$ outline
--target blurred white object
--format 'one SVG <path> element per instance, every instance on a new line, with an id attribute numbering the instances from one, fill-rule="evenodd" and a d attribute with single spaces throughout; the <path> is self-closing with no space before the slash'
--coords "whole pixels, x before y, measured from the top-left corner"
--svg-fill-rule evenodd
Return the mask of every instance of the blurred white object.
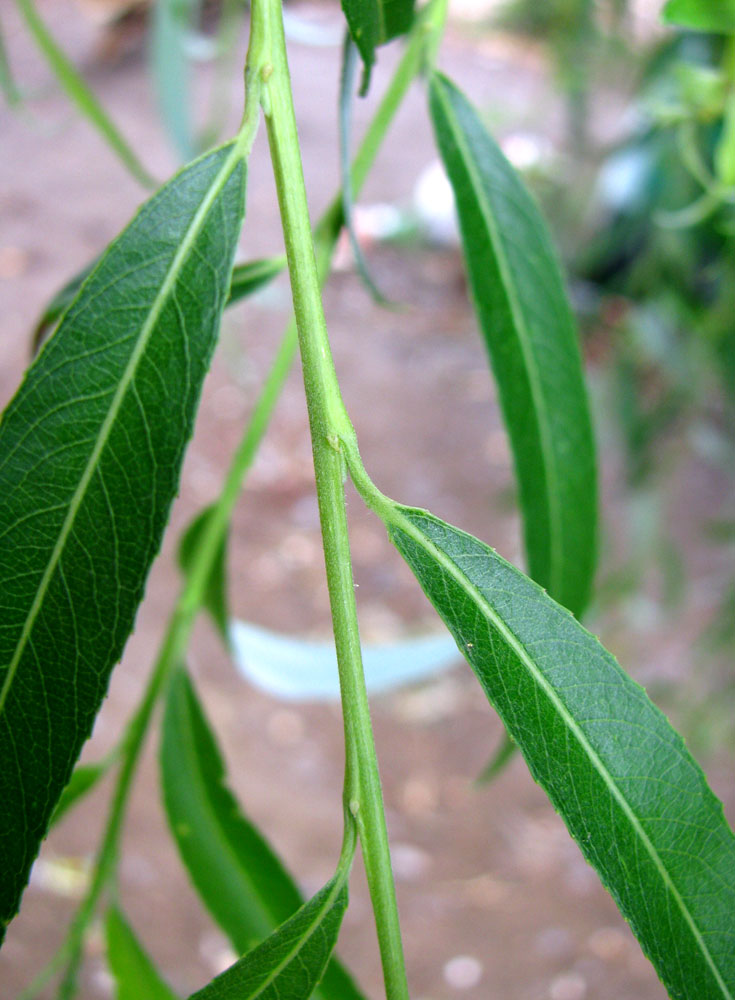
<path id="1" fill-rule="evenodd" d="M 413 206 L 421 233 L 430 242 L 440 246 L 459 246 L 459 233 L 456 214 L 454 194 L 443 165 L 435 159 L 420 174 L 414 188 L 413 197 Z"/>
<path id="2" fill-rule="evenodd" d="M 286 700 L 335 700 L 339 698 L 339 679 L 334 642 L 312 641 L 276 633 L 245 622 L 233 621 L 230 625 L 230 640 L 237 669 L 250 681 L 261 689 Z M 363 660 L 367 687 L 372 694 L 422 680 L 453 665 L 459 657 L 456 644 L 451 636 L 445 633 L 385 643 L 363 645 Z"/>

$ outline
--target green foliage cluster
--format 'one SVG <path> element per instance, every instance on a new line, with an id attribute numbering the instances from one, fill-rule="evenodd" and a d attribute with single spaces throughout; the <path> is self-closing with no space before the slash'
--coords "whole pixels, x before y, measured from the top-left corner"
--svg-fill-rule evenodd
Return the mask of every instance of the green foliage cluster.
<path id="1" fill-rule="evenodd" d="M 33 860 L 47 830 L 110 770 L 116 779 L 90 886 L 58 954 L 26 996 L 59 974 L 59 997 L 73 997 L 87 929 L 97 911 L 104 911 L 109 962 L 120 998 L 175 996 L 146 954 L 112 892 L 129 795 L 155 706 L 164 702 L 161 774 L 164 805 L 177 847 L 201 899 L 242 957 L 189 1000 L 359 999 L 360 989 L 332 955 L 347 901 L 349 874 L 358 841 L 365 861 L 388 1000 L 408 998 L 390 856 L 360 650 L 344 501 L 344 476 L 349 476 L 442 618 L 518 749 L 623 913 L 672 997 L 705 1000 L 735 998 L 735 838 L 701 770 L 667 720 L 579 621 L 590 598 L 596 559 L 597 511 L 596 458 L 575 326 L 549 234 L 537 208 L 467 98 L 435 66 L 446 10 L 438 0 L 416 13 L 410 0 L 345 0 L 346 23 L 364 64 L 362 90 L 367 89 L 377 46 L 405 34 L 406 49 L 339 194 L 313 232 L 307 210 L 279 1 L 252 0 L 243 123 L 235 138 L 191 161 L 148 200 L 120 236 L 46 307 L 36 335 L 55 325 L 0 422 L 0 593 L 0 802 L 0 918 L 3 930 L 17 911 Z M 454 190 L 474 306 L 498 388 L 516 469 L 529 577 L 502 559 L 487 545 L 425 511 L 399 504 L 379 491 L 364 467 L 332 363 L 320 293 L 338 234 L 404 93 L 418 75 L 424 76 L 436 143 Z M 302 358 L 345 726 L 344 835 L 334 877 L 308 902 L 229 791 L 218 746 L 185 667 L 190 630 L 200 609 L 209 610 L 227 639 L 228 621 L 224 568 L 228 523 L 298 346 Z M 224 308 L 283 269 L 281 258 L 233 267 L 244 212 L 248 162 L 261 116 L 268 131 L 295 311 L 216 503 L 200 514 L 183 538 L 180 553 L 184 582 L 143 697 L 110 757 L 96 764 L 74 769 L 133 622 L 148 570 L 159 548 Z M 15 1 L 70 97 L 140 180 L 148 176 L 45 27 L 30 0 Z M 696 28 L 732 32 L 731 4 L 670 0 L 665 15 Z M 155 19 L 160 59 L 181 59 L 172 40 L 197 14 L 197 4 L 158 0 Z M 171 112 L 169 85 L 180 86 L 185 65 L 160 68 L 161 102 L 179 148 L 188 157 L 198 146 L 189 120 Z M 719 149 L 717 198 L 730 198 L 730 131 L 726 124 Z M 224 4 L 221 37 L 226 40 L 236 5 Z"/>

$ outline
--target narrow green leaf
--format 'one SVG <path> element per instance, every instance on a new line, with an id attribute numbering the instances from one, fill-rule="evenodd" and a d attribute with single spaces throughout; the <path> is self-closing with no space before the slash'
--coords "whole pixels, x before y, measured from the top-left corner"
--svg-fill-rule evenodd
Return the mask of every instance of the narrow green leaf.
<path id="1" fill-rule="evenodd" d="M 169 824 L 187 870 L 204 903 L 238 952 L 242 953 L 263 939 L 298 910 L 303 900 L 291 877 L 263 837 L 244 815 L 225 783 L 224 765 L 213 735 L 188 677 L 182 670 L 171 681 L 163 724 L 161 763 L 164 804 Z M 329 965 L 319 992 L 325 1000 L 360 1000 L 361 995 L 343 968 L 334 959 Z"/>
<path id="2" fill-rule="evenodd" d="M 153 187 L 155 183 L 125 139 L 111 120 L 89 87 L 57 44 L 40 17 L 32 0 L 15 0 L 36 43 L 43 54 L 61 86 L 80 111 L 93 125 L 133 176 L 144 186 Z"/>
<path id="3" fill-rule="evenodd" d="M 271 281 L 283 271 L 286 265 L 285 255 L 251 261 L 236 266 L 233 271 L 232 280 L 227 305 L 230 305 L 248 296 Z"/>
<path id="4" fill-rule="evenodd" d="M 491 783 L 503 772 L 508 764 L 514 758 L 516 751 L 516 745 L 509 735 L 504 732 L 499 745 L 486 765 L 476 780 L 476 784 L 479 786 Z"/>
<path id="5" fill-rule="evenodd" d="M 364 70 L 360 93 L 364 95 L 368 90 L 371 72 L 375 59 L 375 49 L 409 30 L 413 21 L 415 0 L 342 0 L 342 7 L 350 32 L 363 60 Z"/>
<path id="6" fill-rule="evenodd" d="M 191 118 L 190 68 L 187 45 L 200 5 L 200 0 L 155 0 L 153 7 L 150 53 L 152 78 L 162 119 L 178 153 L 183 161 L 191 159 L 196 153 L 193 124 Z"/>
<path id="7" fill-rule="evenodd" d="M 430 88 L 430 106 L 438 145 L 456 197 L 466 261 L 478 319 L 489 352 L 513 452 L 519 488 L 529 574 L 555 598 L 579 616 L 588 601 L 595 564 L 597 513 L 594 444 L 575 328 L 555 253 L 544 223 L 535 204 L 470 104 L 446 78 L 434 73 Z"/>
<path id="8" fill-rule="evenodd" d="M 369 271 L 354 225 L 351 168 L 350 142 L 352 131 L 352 99 L 358 60 L 358 50 L 350 34 L 346 31 L 343 50 L 339 97 L 339 134 L 340 168 L 343 220 L 348 236 L 357 272 L 373 299 L 377 304 L 386 306 L 390 304 L 377 287 Z"/>
<path id="9" fill-rule="evenodd" d="M 675 24 L 694 30 L 724 33 L 735 33 L 735 0 L 668 0 L 663 10 L 662 15 L 664 21 L 670 24 Z"/>
<path id="10" fill-rule="evenodd" d="M 336 941 L 347 902 L 347 887 L 343 877 L 336 876 L 325 887 L 267 939 L 201 990 L 192 995 L 188 1000 L 297 1000 L 309 1000 L 322 976 Z"/>
<path id="11" fill-rule="evenodd" d="M 22 103 L 22 95 L 14 79 L 7 54 L 4 29 L 0 21 L 0 89 L 9 107 L 16 107 Z"/>
<path id="12" fill-rule="evenodd" d="M 285 268 L 286 260 L 285 255 L 270 258 L 255 260 L 236 265 L 233 271 L 227 306 L 232 304 L 248 296 L 275 278 Z M 52 328 L 58 321 L 79 292 L 80 288 L 99 262 L 98 257 L 76 275 L 54 295 L 44 308 L 31 334 L 32 354 L 36 353 Z"/>
<path id="13" fill-rule="evenodd" d="M 49 825 L 49 829 L 56 825 L 71 808 L 82 798 L 96 786 L 100 779 L 105 776 L 114 762 L 116 756 L 113 754 L 103 760 L 92 764 L 80 765 L 75 768 L 70 779 L 61 796 L 52 815 Z"/>
<path id="14" fill-rule="evenodd" d="M 204 606 L 209 613 L 225 641 L 228 642 L 228 627 L 229 613 L 228 609 L 226 563 L 227 540 L 225 536 L 216 553 L 204 595 Z M 180 567 L 186 577 L 189 572 L 198 548 L 201 538 L 213 509 L 212 505 L 208 506 L 193 519 L 182 534 L 179 543 L 178 558 Z"/>
<path id="15" fill-rule="evenodd" d="M 121 911 L 113 905 L 108 911 L 106 919 L 106 930 L 108 962 L 116 984 L 116 1000 L 178 1000 L 177 996 L 164 981 L 141 945 Z"/>
<path id="16" fill-rule="evenodd" d="M 79 272 L 60 289 L 54 295 L 44 308 L 31 334 L 31 355 L 35 356 L 53 327 L 58 321 L 77 296 L 84 282 L 94 270 L 101 259 L 97 256 L 93 261 Z"/>
<path id="17" fill-rule="evenodd" d="M 216 340 L 244 208 L 245 167 L 236 148 L 228 145 L 189 165 L 155 195 L 108 250 L 29 371 L 0 423 L 0 586 L 3 604 L 0 649 L 0 795 L 4 818 L 0 833 L 0 921 L 2 928 L 15 913 L 35 854 L 105 693 L 111 669 L 121 655 L 176 492 L 184 449 L 190 436 L 201 386 Z"/>
<path id="18" fill-rule="evenodd" d="M 483 543 L 423 511 L 396 506 L 383 513 L 391 537 L 450 630 L 526 760 L 536 781 L 544 788 L 584 854 L 615 899 L 672 997 L 700 1000 L 735 997 L 735 838 L 702 772 L 669 722 L 592 635 L 536 585 Z"/>

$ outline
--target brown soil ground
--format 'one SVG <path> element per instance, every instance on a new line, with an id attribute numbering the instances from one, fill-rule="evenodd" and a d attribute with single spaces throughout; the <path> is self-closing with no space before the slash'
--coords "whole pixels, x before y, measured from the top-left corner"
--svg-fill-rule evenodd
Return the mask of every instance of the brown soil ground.
<path id="1" fill-rule="evenodd" d="M 421 687 L 374 699 L 374 717 L 394 858 L 412 996 L 417 1000 L 662 1000 L 665 993 L 622 919 L 518 758 L 489 789 L 472 787 L 502 732 L 468 670 L 460 667 Z M 375 276 L 387 295 L 409 308 L 391 312 L 374 307 L 353 272 L 336 274 L 325 300 L 337 367 L 367 467 L 388 495 L 425 507 L 488 540 L 511 560 L 521 561 L 517 517 L 509 507 L 510 461 L 484 356 L 467 304 L 460 262 L 454 250 L 411 251 L 379 246 L 369 253 Z M 0 174 L 1 402 L 10 397 L 26 363 L 29 331 L 41 301 L 100 250 L 125 222 L 142 195 L 97 137 L 56 92 L 6 0 L 0 7 L 16 76 L 37 95 L 27 116 L 2 113 Z M 336 706 L 284 704 L 249 687 L 235 672 L 206 622 L 200 624 L 189 662 L 228 759 L 230 780 L 246 810 L 272 840 L 307 893 L 328 879 L 338 855 L 341 819 L 342 734 Z M 233 607 L 239 617 L 296 634 L 326 635 L 328 620 L 302 391 L 297 371 L 290 381 L 235 518 L 230 562 Z M 189 450 L 171 532 L 151 576 L 147 597 L 85 757 L 92 759 L 111 746 L 140 693 L 178 587 L 173 539 L 192 514 L 213 497 L 288 314 L 287 286 L 282 282 L 226 316 L 219 352 L 205 388 L 196 436 Z M 139 934 L 175 989 L 188 996 L 231 959 L 226 942 L 200 907 L 166 830 L 158 799 L 154 738 L 148 750 L 127 826 L 121 872 L 122 902 Z M 0 998 L 13 1000 L 62 939 L 110 794 L 108 784 L 77 809 L 48 840 L 0 957 Z M 163 178 L 174 166 L 154 112 L 140 45 L 115 62 L 101 57 L 99 36 L 68 0 L 40 4 L 61 40 L 152 170 Z M 559 115 L 536 52 L 451 32 L 441 60 L 480 106 L 497 109 L 496 118 L 558 129 Z M 386 541 L 382 527 L 350 496 L 360 615 L 368 639 L 438 628 L 435 616 Z M 339 48 L 292 45 L 292 67 L 308 185 L 316 215 L 337 184 L 335 89 Z M 611 629 L 607 637 L 633 674 L 647 683 L 681 678 L 690 659 L 689 645 L 715 599 L 711 594 L 681 611 L 677 625 Z M 408 202 L 417 172 L 434 157 L 420 86 L 413 88 L 366 191 L 365 201 Z M 372 920 L 359 864 L 338 950 L 370 998 L 382 996 Z M 281 245 L 263 135 L 259 137 L 250 174 L 243 258 L 278 252 Z M 696 513 L 715 509 L 723 484 L 704 468 L 690 463 L 666 509 L 686 529 Z M 99 931 L 90 936 L 81 995 L 85 1000 L 112 996 Z M 613 451 L 605 455 L 608 519 L 619 524 L 625 508 Z M 711 760 L 711 781 L 735 817 L 735 784 L 722 752 Z M 375 82 L 378 93 L 395 57 L 382 54 Z M 715 556 L 694 559 L 695 570 L 710 574 Z M 358 107 L 358 126 L 369 111 Z"/>

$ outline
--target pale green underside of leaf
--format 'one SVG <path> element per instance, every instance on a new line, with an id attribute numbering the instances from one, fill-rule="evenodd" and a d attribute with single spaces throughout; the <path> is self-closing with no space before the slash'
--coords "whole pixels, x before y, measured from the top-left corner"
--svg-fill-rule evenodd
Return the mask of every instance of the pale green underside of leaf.
<path id="1" fill-rule="evenodd" d="M 455 194 L 466 262 L 477 316 L 490 356 L 512 449 L 519 487 L 529 574 L 555 598 L 579 616 L 588 601 L 595 564 L 597 519 L 596 465 L 591 425 L 575 328 L 555 253 L 538 208 L 469 103 L 447 78 L 434 73 L 430 84 L 430 107 L 438 145 Z"/>
<path id="2" fill-rule="evenodd" d="M 336 942 L 343 915 L 347 905 L 347 886 L 341 879 L 335 878 L 283 925 L 262 943 L 201 990 L 192 995 L 188 1000 L 309 1000 L 320 980 Z"/>
<path id="3" fill-rule="evenodd" d="M 194 162 L 163 187 L 142 209 L 106 253 L 66 313 L 57 332 L 35 361 L 0 423 L 0 725 L 0 799 L 4 806 L 0 831 L 0 924 L 14 916 L 34 856 L 107 688 L 110 671 L 121 655 L 168 517 L 203 380 L 216 340 L 244 209 L 245 167 L 230 145 Z"/>
<path id="4" fill-rule="evenodd" d="M 722 806 L 710 790 L 701 771 L 668 721 L 602 646 L 542 590 L 483 543 L 423 511 L 400 507 L 385 515 L 391 537 L 456 640 L 502 720 L 581 849 L 619 905 L 672 997 L 694 1000 L 734 999 L 735 989 L 735 837 L 725 821 Z"/>
<path id="5" fill-rule="evenodd" d="M 668 23 L 678 25 L 696 30 L 726 33 L 735 33 L 735 0 L 668 0 L 663 10 L 663 20 Z"/>
<path id="6" fill-rule="evenodd" d="M 361 93 L 365 94 L 369 86 L 370 72 L 375 60 L 375 49 L 409 30 L 413 21 L 415 0 L 342 0 L 342 7 L 352 38 L 357 46 L 364 64 L 364 72 Z"/>
<path id="7" fill-rule="evenodd" d="M 167 819 L 187 870 L 202 900 L 238 952 L 245 952 L 292 916 L 304 902 L 296 885 L 264 838 L 245 816 L 225 783 L 224 765 L 213 735 L 188 676 L 180 670 L 172 679 L 164 719 L 161 753 L 162 786 Z M 322 1000 L 361 1000 L 361 994 L 336 960 L 331 959 L 319 991 Z"/>
<path id="8" fill-rule="evenodd" d="M 120 910 L 113 906 L 108 910 L 106 922 L 107 953 L 109 966 L 116 984 L 115 1000 L 178 1000 L 177 996 L 164 981 L 140 943 Z"/>

